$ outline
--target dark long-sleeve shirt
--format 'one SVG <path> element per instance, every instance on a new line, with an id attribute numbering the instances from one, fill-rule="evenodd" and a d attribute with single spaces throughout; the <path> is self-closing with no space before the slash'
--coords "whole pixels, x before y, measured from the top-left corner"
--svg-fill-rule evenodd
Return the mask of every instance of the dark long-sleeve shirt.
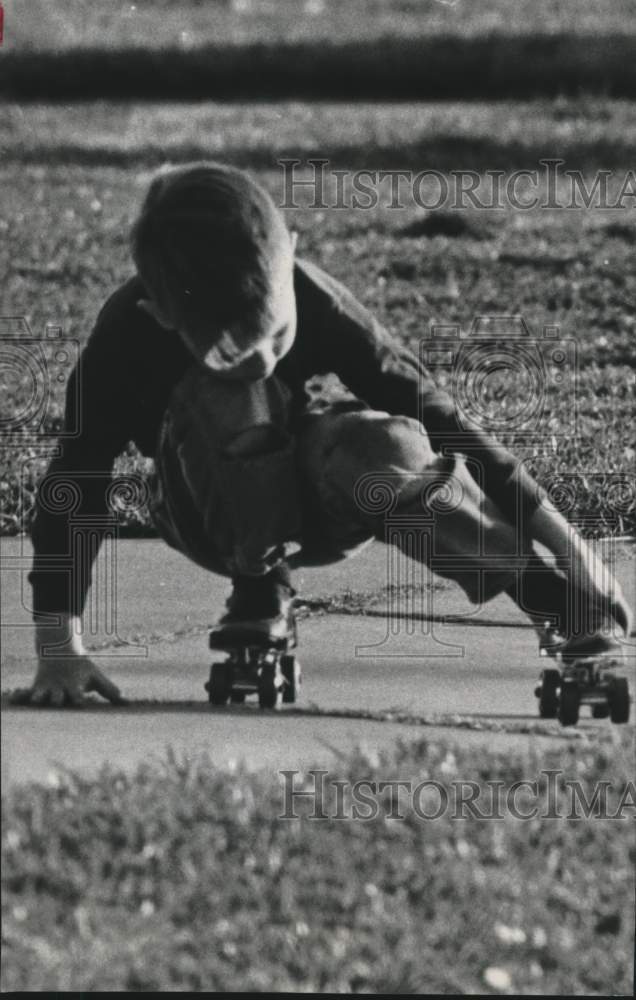
<path id="1" fill-rule="evenodd" d="M 61 440 L 61 454 L 52 461 L 40 486 L 33 532 L 34 560 L 30 578 L 34 592 L 34 612 L 82 612 L 90 583 L 92 566 L 109 523 L 108 492 L 114 460 L 132 440 L 144 455 L 153 457 L 161 421 L 174 386 L 195 361 L 176 332 L 166 330 L 137 305 L 140 299 L 149 297 L 137 275 L 120 287 L 106 302 L 71 378 L 66 405 L 66 426 L 79 432 Z M 294 268 L 298 321 L 296 338 L 290 351 L 279 361 L 275 373 L 292 391 L 293 409 L 300 413 L 309 400 L 304 384 L 311 376 L 334 372 L 347 388 L 372 408 L 421 419 L 434 449 L 472 453 L 482 465 L 482 486 L 511 522 L 523 503 L 526 510 L 536 503 L 536 485 L 515 457 L 478 428 L 460 424 L 452 398 L 438 387 L 415 355 L 394 339 L 343 285 L 312 264 L 298 259 Z M 60 495 L 71 501 L 60 505 Z"/>

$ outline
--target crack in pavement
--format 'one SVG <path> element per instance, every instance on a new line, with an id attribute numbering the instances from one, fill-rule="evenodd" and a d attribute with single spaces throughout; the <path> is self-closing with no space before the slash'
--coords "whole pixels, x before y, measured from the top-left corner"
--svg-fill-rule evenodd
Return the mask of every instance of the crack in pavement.
<path id="1" fill-rule="evenodd" d="M 142 713 L 192 712 L 200 714 L 236 716 L 261 720 L 276 718 L 280 720 L 292 717 L 325 718 L 377 722 L 425 728 L 444 728 L 479 732 L 543 736 L 565 740 L 605 742 L 613 742 L 612 730 L 563 728 L 537 720 L 501 720 L 454 714 L 420 715 L 397 709 L 379 710 L 323 708 L 315 704 L 293 708 L 287 707 L 281 711 L 234 705 L 215 707 L 204 701 L 185 700 L 172 700 L 164 701 L 149 699 L 130 700 L 117 705 L 111 705 L 88 697 L 81 706 L 56 709 L 47 706 L 35 708 L 27 705 L 13 705 L 10 701 L 11 691 L 3 691 L 1 697 L 2 707 L 20 711 L 28 710 L 35 711 L 107 712 L 112 715 Z"/>
<path id="2" fill-rule="evenodd" d="M 385 609 L 364 608 L 340 603 L 332 599 L 304 599 L 294 606 L 299 622 L 330 615 L 335 615 L 383 618 L 387 620 L 404 620 L 437 624 L 450 624 L 468 627 L 491 627 L 528 630 L 535 629 L 531 622 L 508 621 L 504 619 L 484 618 L 474 618 L 459 614 L 423 614 L 392 612 Z M 184 639 L 206 634 L 211 626 L 199 624 L 195 624 L 164 633 L 131 633 L 126 637 L 119 637 L 88 645 L 86 649 L 97 651 L 114 648 L 124 648 L 128 646 L 157 645 L 163 642 L 174 643 Z"/>

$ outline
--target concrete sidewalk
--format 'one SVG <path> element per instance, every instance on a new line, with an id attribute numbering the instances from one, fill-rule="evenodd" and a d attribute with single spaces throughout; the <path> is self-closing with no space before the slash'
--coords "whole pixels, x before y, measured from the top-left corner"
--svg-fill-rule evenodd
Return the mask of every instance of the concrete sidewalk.
<path id="1" fill-rule="evenodd" d="M 299 653 L 304 675 L 300 703 L 264 714 L 255 705 L 210 709 L 203 687 L 212 657 L 206 645 L 206 626 L 220 614 L 229 582 L 198 569 L 157 540 L 120 541 L 115 560 L 105 551 L 96 573 L 88 640 L 101 667 L 120 685 L 130 704 L 119 709 L 99 703 L 75 712 L 2 707 L 3 777 L 11 781 L 43 780 L 54 763 L 92 772 L 104 762 L 128 768 L 169 746 L 190 756 L 208 752 L 217 764 L 242 759 L 254 767 L 302 768 L 331 761 L 343 751 L 357 744 L 376 751 L 400 738 L 441 736 L 463 743 L 513 749 L 529 743 L 563 745 L 572 740 L 612 738 L 610 722 L 590 719 L 585 709 L 575 731 L 538 719 L 533 689 L 541 667 L 533 629 L 506 597 L 479 608 L 471 607 L 458 589 L 445 583 L 431 590 L 428 573 L 409 560 L 400 561 L 401 576 L 387 596 L 387 580 L 396 581 L 394 568 L 389 572 L 386 547 L 376 543 L 357 557 L 331 566 L 296 571 L 295 582 L 299 595 L 315 608 L 328 599 L 345 595 L 344 613 L 320 613 L 301 619 Z M 3 605 L 2 691 L 29 684 L 34 668 L 26 575 L 31 562 L 27 540 L 2 540 Z M 617 553 L 616 572 L 632 605 L 634 601 L 634 553 L 623 547 Z M 628 669 L 633 692 L 636 646 L 631 639 Z M 99 597 L 108 594 L 113 606 Z"/>

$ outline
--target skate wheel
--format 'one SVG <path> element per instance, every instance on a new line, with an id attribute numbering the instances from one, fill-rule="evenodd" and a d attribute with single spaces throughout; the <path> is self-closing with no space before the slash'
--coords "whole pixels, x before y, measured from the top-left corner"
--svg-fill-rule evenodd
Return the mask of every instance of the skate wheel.
<path id="1" fill-rule="evenodd" d="M 609 711 L 612 723 L 619 724 L 623 724 L 629 722 L 630 708 L 628 680 L 624 677 L 615 677 L 610 680 L 608 693 Z"/>
<path id="2" fill-rule="evenodd" d="M 605 704 L 597 704 L 592 706 L 592 717 L 596 719 L 602 719 L 607 718 L 610 714 L 610 710 L 609 705 Z"/>
<path id="3" fill-rule="evenodd" d="M 541 679 L 541 683 L 537 689 L 539 700 L 539 713 L 541 718 L 557 718 L 559 707 L 558 687 L 559 688 L 561 681 L 559 670 L 552 668 L 542 670 Z"/>
<path id="4" fill-rule="evenodd" d="M 562 684 L 559 702 L 558 716 L 560 721 L 563 726 L 569 726 L 576 725 L 579 717 L 580 701 L 580 691 L 577 683 L 573 681 L 567 681 Z"/>
<path id="5" fill-rule="evenodd" d="M 299 690 L 301 679 L 301 672 L 300 665 L 295 656 L 291 655 L 282 655 L 280 662 L 281 672 L 285 681 L 282 691 L 282 702 L 286 704 L 290 704 L 295 702 Z"/>
<path id="6" fill-rule="evenodd" d="M 228 703 L 231 693 L 231 668 L 228 663 L 224 662 L 211 664 L 210 677 L 205 686 L 209 696 L 209 702 L 215 706 L 222 706 Z"/>

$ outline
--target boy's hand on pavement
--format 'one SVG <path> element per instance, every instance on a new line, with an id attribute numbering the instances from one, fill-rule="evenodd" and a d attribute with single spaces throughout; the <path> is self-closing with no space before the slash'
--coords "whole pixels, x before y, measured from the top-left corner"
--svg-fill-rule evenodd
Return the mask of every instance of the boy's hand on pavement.
<path id="1" fill-rule="evenodd" d="M 107 678 L 87 656 L 70 655 L 65 657 L 41 659 L 31 688 L 14 691 L 11 696 L 11 703 L 47 707 L 81 706 L 85 694 L 95 692 L 116 705 L 125 703 L 117 686 Z"/>
<path id="2" fill-rule="evenodd" d="M 82 639 L 82 625 L 80 617 L 61 613 L 54 624 L 37 624 L 35 632 L 35 648 L 38 659 L 38 668 L 31 688 L 14 691 L 10 699 L 13 704 L 59 707 L 82 704 L 85 694 L 95 692 L 115 704 L 125 703 L 117 686 L 107 678 L 91 660 L 84 649 Z"/>

